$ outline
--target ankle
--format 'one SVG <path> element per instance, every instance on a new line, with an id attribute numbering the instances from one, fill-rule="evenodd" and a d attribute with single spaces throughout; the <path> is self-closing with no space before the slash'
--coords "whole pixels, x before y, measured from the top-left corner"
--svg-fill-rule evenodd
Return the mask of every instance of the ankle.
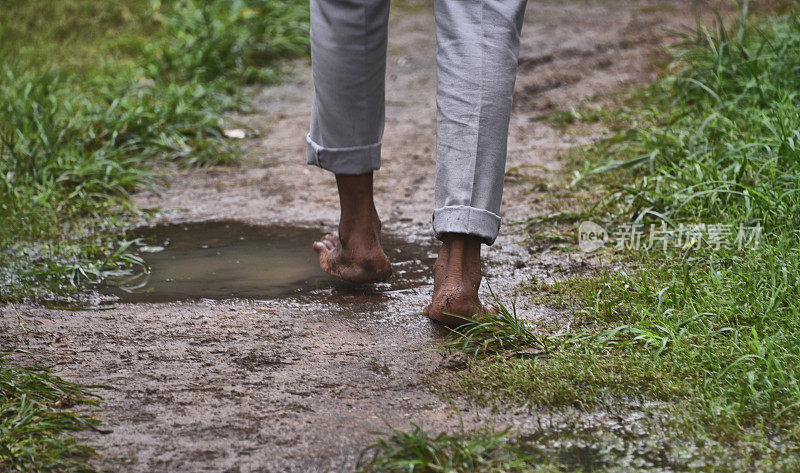
<path id="1" fill-rule="evenodd" d="M 343 216 L 340 220 L 338 229 L 339 237 L 343 245 L 347 247 L 349 243 L 365 242 L 371 243 L 378 239 L 379 231 L 372 218 L 362 216 L 352 217 L 347 217 Z"/>
<path id="2" fill-rule="evenodd" d="M 351 241 L 374 240 L 380 230 L 380 223 L 373 199 L 373 173 L 357 175 L 336 175 L 341 210 L 339 228 L 339 236 L 343 243 Z"/>
<path id="3" fill-rule="evenodd" d="M 480 261 L 481 243 L 481 239 L 473 235 L 453 233 L 447 233 L 442 236 L 443 248 L 451 259 L 456 259 L 460 261 L 470 262 L 475 261 Z"/>
<path id="4" fill-rule="evenodd" d="M 373 200 L 370 198 L 362 202 L 354 203 L 342 203 L 340 213 L 340 224 L 344 224 L 347 226 L 356 228 L 373 227 L 380 224 L 379 218 Z"/>

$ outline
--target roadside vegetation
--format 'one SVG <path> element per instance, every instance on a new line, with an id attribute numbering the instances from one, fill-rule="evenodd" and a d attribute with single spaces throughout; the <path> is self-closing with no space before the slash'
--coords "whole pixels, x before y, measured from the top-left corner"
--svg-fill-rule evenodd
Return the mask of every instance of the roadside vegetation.
<path id="1" fill-rule="evenodd" d="M 36 367 L 29 367 L 7 362 L 5 358 L 8 354 L 0 354 L 0 471 L 83 472 L 96 471 L 87 463 L 95 453 L 93 449 L 65 433 L 97 428 L 98 421 L 91 416 L 74 412 L 72 408 L 76 406 L 95 406 L 99 399 L 84 387 L 60 379 L 47 370 Z"/>
<path id="2" fill-rule="evenodd" d="M 661 420 L 647 424 L 648 438 L 656 439 L 660 453 L 651 459 L 624 446 L 615 453 L 594 439 L 588 445 L 605 458 L 587 469 L 605 469 L 623 458 L 639 455 L 641 463 L 626 466 L 628 472 L 661 466 L 719 471 L 796 471 L 800 467 L 798 418 L 800 411 L 800 201 L 800 22 L 795 4 L 753 24 L 745 13 L 733 25 L 701 28 L 678 49 L 668 75 L 644 91 L 623 121 L 631 126 L 582 153 L 587 166 L 578 168 L 573 185 L 600 196 L 594 205 L 574 212 L 576 225 L 584 217 L 603 224 L 617 241 L 627 238 L 628 245 L 599 249 L 601 257 L 618 263 L 589 275 L 548 282 L 532 281 L 522 289 L 527 295 L 567 312 L 568 325 L 538 328 L 515 317 L 513 309 L 501 308 L 500 317 L 480 319 L 462 329 L 449 347 L 474 356 L 449 384 L 449 389 L 468 393 L 478 401 L 501 406 L 509 402 L 564 410 L 630 412 Z M 551 434 L 553 443 L 576 431 Z M 642 422 L 624 419 L 631 430 Z M 596 115 L 572 113 L 575 120 Z"/>
<path id="3" fill-rule="evenodd" d="M 357 471 L 363 473 L 458 473 L 465 472 L 488 473 L 513 473 L 558 471 L 552 470 L 537 457 L 523 452 L 508 439 L 509 430 L 494 431 L 488 428 L 469 432 L 465 431 L 452 435 L 442 433 L 433 437 L 421 427 L 416 425 L 407 431 L 390 428 L 386 435 L 379 438 L 362 453 Z"/>
<path id="4" fill-rule="evenodd" d="M 281 78 L 280 60 L 308 53 L 308 3 L 298 0 L 176 0 L 172 1 L 28 0 L 0 0 L 0 196 L 0 302 L 53 297 L 144 263 L 127 252 L 124 228 L 142 214 L 130 205 L 130 193 L 159 183 L 159 169 L 171 166 L 195 166 L 230 162 L 237 154 L 236 145 L 225 136 L 225 112 L 246 106 L 244 85 L 271 82 Z M 71 407 L 97 403 L 89 388 L 68 383 L 44 369 L 13 364 L 0 355 L 0 471 L 94 471 L 89 462 L 94 451 L 72 435 L 77 431 L 96 428 L 97 420 L 71 411 Z"/>
<path id="5" fill-rule="evenodd" d="M 173 1 L 168 2 L 72 0 L 61 2 L 38 1 L 4 3 L 0 29 L 0 111 L 0 221 L 0 300 L 11 300 L 68 291 L 139 262 L 121 250 L 123 226 L 138 212 L 129 205 L 129 193 L 157 183 L 155 167 L 204 165 L 228 162 L 236 156 L 236 147 L 225 135 L 224 112 L 245 106 L 243 86 L 257 82 L 270 82 L 280 78 L 280 60 L 308 52 L 308 6 L 299 0 Z"/>

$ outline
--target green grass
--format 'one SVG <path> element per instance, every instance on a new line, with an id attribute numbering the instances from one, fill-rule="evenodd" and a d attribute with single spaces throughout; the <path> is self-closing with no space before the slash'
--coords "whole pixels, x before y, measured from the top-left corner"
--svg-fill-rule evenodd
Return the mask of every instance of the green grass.
<path id="1" fill-rule="evenodd" d="M 620 326 L 603 330 L 596 330 L 597 324 L 585 313 L 582 320 L 570 320 L 571 326 L 563 331 L 556 326 L 542 327 L 517 316 L 515 304 L 508 306 L 495 297 L 494 305 L 497 314 L 481 315 L 455 330 L 441 349 L 461 352 L 472 356 L 464 373 L 449 385 L 451 390 L 467 394 L 483 405 L 495 405 L 510 400 L 520 403 L 554 407 L 582 406 L 594 403 L 603 404 L 621 398 L 635 398 L 642 400 L 647 396 L 664 400 L 685 398 L 694 379 L 685 377 L 691 373 L 677 365 L 666 366 L 667 361 L 657 353 L 635 351 L 625 360 L 612 357 L 597 356 L 597 349 L 606 352 L 629 342 L 629 335 L 642 335 L 632 328 Z M 588 298 L 596 285 L 580 286 L 582 280 L 572 280 L 560 290 L 571 297 L 578 298 L 573 292 L 579 286 Z M 674 378 L 660 378 L 664 373 L 673 371 Z M 585 281 L 597 284 L 598 278 Z"/>
<path id="2" fill-rule="evenodd" d="M 601 284 L 583 295 L 584 314 L 596 322 L 619 330 L 614 343 L 631 350 L 651 350 L 694 369 L 702 380 L 693 393 L 698 411 L 716 429 L 763 428 L 765 435 L 781 435 L 800 442 L 794 422 L 800 402 L 797 338 L 800 333 L 800 301 L 797 277 L 800 261 L 800 198 L 800 98 L 797 88 L 800 65 L 800 17 L 792 13 L 748 26 L 745 15 L 731 30 L 701 31 L 696 38 L 697 47 L 687 49 L 677 58 L 685 69 L 680 75 L 666 78 L 650 90 L 650 106 L 642 111 L 642 122 L 648 124 L 632 131 L 627 140 L 611 147 L 609 152 L 633 157 L 624 161 L 616 157 L 590 170 L 590 174 L 626 167 L 634 169 L 631 182 L 616 189 L 611 197 L 619 203 L 617 216 L 643 220 L 658 218 L 672 224 L 679 221 L 753 225 L 758 222 L 765 229 L 761 249 L 727 249 L 638 256 L 639 269 L 603 274 L 588 286 Z"/>
<path id="3" fill-rule="evenodd" d="M 508 430 L 496 431 L 486 429 L 452 435 L 442 433 L 436 436 L 431 436 L 420 426 L 415 425 L 408 431 L 391 429 L 362 453 L 357 470 L 364 473 L 502 473 L 559 471 L 542 464 L 535 456 L 525 453 L 507 440 Z"/>
<path id="4" fill-rule="evenodd" d="M 236 158 L 236 146 L 224 137 L 225 113 L 245 105 L 244 84 L 275 81 L 282 75 L 280 60 L 308 52 L 308 7 L 299 0 L 178 1 L 164 2 L 109 2 L 70 0 L 61 2 L 8 2 L 0 26 L 0 109 L 5 117 L 0 123 L 0 219 L 6 224 L 0 227 L 0 300 L 44 296 L 53 292 L 68 292 L 96 279 L 82 275 L 117 269 L 136 262 L 120 251 L 122 226 L 139 212 L 130 206 L 129 194 L 157 183 L 156 167 L 220 164 Z"/>
<path id="5" fill-rule="evenodd" d="M 452 336 L 441 348 L 473 355 L 501 354 L 511 352 L 534 354 L 545 353 L 550 345 L 548 337 L 537 333 L 532 325 L 519 317 L 516 312 L 516 299 L 510 309 L 497 299 L 496 295 L 492 293 L 495 302 L 494 307 L 495 313 L 489 314 L 480 314 L 473 318 L 462 318 L 467 322 L 456 330 L 452 331 Z"/>
<path id="6" fill-rule="evenodd" d="M 619 169 L 635 170 L 633 178 L 610 196 L 622 207 L 621 213 L 633 219 L 659 214 L 670 218 L 697 221 L 759 221 L 769 228 L 793 228 L 798 221 L 800 148 L 799 115 L 797 86 L 798 60 L 792 57 L 800 47 L 798 15 L 791 14 L 749 26 L 745 18 L 729 31 L 722 26 L 716 31 L 700 30 L 693 42 L 700 46 L 683 50 L 676 58 L 685 70 L 682 74 L 665 78 L 648 91 L 637 119 L 642 125 L 604 144 L 600 151 L 613 157 L 599 166 L 589 163 L 583 175 L 591 176 Z"/>
<path id="7" fill-rule="evenodd" d="M 145 48 L 148 73 L 155 78 L 183 81 L 191 80 L 218 83 L 223 90 L 233 91 L 242 84 L 259 82 L 263 83 L 272 82 L 280 77 L 280 69 L 275 67 L 279 60 L 304 55 L 308 50 L 309 13 L 305 3 L 298 0 L 244 0 L 214 1 L 180 0 L 175 7 L 162 8 L 160 2 L 156 3 L 157 19 L 164 27 L 169 39 L 161 44 L 151 44 Z"/>
<path id="8" fill-rule="evenodd" d="M 140 55 L 141 46 L 160 32 L 158 22 L 149 13 L 149 0 L 111 0 L 107 1 L 89 0 L 25 0 L 0 0 L 0 7 L 4 13 L 0 18 L 0 30 L 3 40 L 0 44 L 0 56 L 5 64 L 10 64 L 18 68 L 28 68 L 35 69 L 55 67 L 71 72 L 91 73 L 101 63 L 109 59 L 129 62 Z"/>
<path id="9" fill-rule="evenodd" d="M 795 471 L 800 463 L 800 432 L 796 420 L 800 414 L 800 250 L 800 78 L 800 17 L 793 11 L 749 24 L 746 14 L 730 28 L 701 29 L 677 50 L 673 72 L 642 93 L 641 102 L 626 112 L 633 127 L 589 149 L 574 185 L 599 195 L 598 204 L 579 216 L 607 224 L 652 223 L 674 228 L 681 224 L 762 225 L 761 247 L 708 247 L 708 233 L 693 248 L 641 251 L 606 250 L 606 259 L 616 259 L 624 268 L 547 283 L 532 282 L 525 289 L 534 298 L 571 312 L 569 330 L 547 327 L 520 329 L 517 321 L 506 317 L 472 326 L 468 347 L 482 357 L 472 360 L 449 388 L 499 406 L 508 401 L 552 408 L 615 409 L 656 401 L 657 409 L 642 408 L 664 420 L 649 433 L 668 439 L 662 446 L 669 455 L 676 444 L 706 445 L 712 453 L 689 456 L 710 471 Z M 540 348 L 542 339 L 547 348 L 545 356 L 518 356 L 521 346 Z M 475 349 L 482 346 L 511 347 L 509 351 Z M 467 345 L 463 334 L 453 343 Z M 673 464 L 686 467 L 691 461 L 678 461 Z M 526 332 L 537 334 L 527 342 Z"/>
<path id="10" fill-rule="evenodd" d="M 64 381 L 43 368 L 21 366 L 5 360 L 6 355 L 0 353 L 0 471 L 70 472 L 95 472 L 89 461 L 95 454 L 93 449 L 69 434 L 75 432 L 98 428 L 98 421 L 90 416 L 76 412 L 70 409 L 77 406 L 95 406 L 99 399 L 85 387 Z"/>

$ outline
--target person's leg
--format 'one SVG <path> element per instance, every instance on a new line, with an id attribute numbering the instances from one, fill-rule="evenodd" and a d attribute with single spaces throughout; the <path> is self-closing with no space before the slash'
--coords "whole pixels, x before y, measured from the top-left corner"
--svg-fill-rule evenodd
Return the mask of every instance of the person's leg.
<path id="1" fill-rule="evenodd" d="M 384 96 L 389 0 L 311 0 L 311 42 L 312 68 L 315 92 L 313 104 L 310 131 L 307 137 L 307 162 L 335 173 L 340 198 L 341 214 L 338 234 L 330 234 L 312 245 L 319 255 L 321 267 L 329 273 L 349 281 L 358 283 L 382 281 L 391 275 L 391 266 L 380 245 L 380 223 L 373 201 L 372 173 L 380 167 L 381 140 L 384 126 Z"/>
<path id="2" fill-rule="evenodd" d="M 463 319 L 446 314 L 468 317 L 485 310 L 477 297 L 480 280 L 480 243 L 491 245 L 499 233 L 500 221 L 499 212 L 502 196 L 508 129 L 517 65 L 520 35 L 526 0 L 435 0 L 436 18 L 438 83 L 437 96 L 437 156 L 435 206 L 432 229 L 443 243 L 434 273 L 435 283 L 433 300 L 424 312 L 430 317 L 451 325 L 463 324 Z"/>

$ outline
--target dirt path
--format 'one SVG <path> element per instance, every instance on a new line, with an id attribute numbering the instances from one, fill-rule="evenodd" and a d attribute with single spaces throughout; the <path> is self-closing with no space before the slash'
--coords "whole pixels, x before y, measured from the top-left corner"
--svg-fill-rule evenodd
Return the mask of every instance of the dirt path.
<path id="1" fill-rule="evenodd" d="M 459 421 L 447 400 L 429 390 L 426 378 L 447 364 L 434 348 L 445 332 L 418 314 L 432 292 L 430 283 L 421 288 L 397 289 L 390 283 L 367 292 L 341 291 L 262 301 L 212 301 L 154 304 L 119 304 L 106 311 L 58 311 L 32 305 L 0 307 L 0 347 L 27 349 L 71 380 L 109 385 L 101 415 L 111 423 L 112 433 L 89 436 L 104 454 L 101 466 L 116 471 L 151 472 L 155 471 L 304 472 L 345 470 L 386 421 L 400 428 L 412 420 L 434 430 L 456 430 Z M 515 108 L 510 133 L 508 166 L 535 165 L 524 171 L 546 182 L 559 168 L 558 151 L 596 139 L 601 129 L 569 134 L 536 118 L 551 110 L 605 103 L 608 93 L 652 80 L 651 60 L 668 36 L 664 29 L 694 24 L 695 7 L 708 14 L 708 2 L 627 0 L 602 2 L 530 2 L 524 30 Z M 230 218 L 262 224 L 271 223 L 332 227 L 339 211 L 332 176 L 304 164 L 304 139 L 310 106 L 310 68 L 303 61 L 284 85 L 259 90 L 255 106 L 257 113 L 239 118 L 257 134 L 245 142 L 246 153 L 241 166 L 176 173 L 163 195 L 143 194 L 136 197 L 142 207 L 162 207 L 165 221 Z M 392 17 L 387 86 L 388 100 L 383 167 L 376 177 L 377 204 L 387 231 L 418 243 L 433 243 L 429 226 L 433 192 L 435 84 L 433 19 L 430 8 L 399 5 Z M 507 224 L 497 244 L 489 251 L 485 272 L 496 291 L 510 295 L 519 281 L 532 276 L 546 277 L 555 269 L 569 269 L 579 262 L 578 256 L 542 252 L 533 245 L 520 245 L 519 229 Z M 546 184 L 530 194 L 531 182 L 508 178 L 503 214 L 506 222 L 551 211 Z M 534 432 L 547 412 L 519 411 L 500 417 L 523 432 Z M 490 413 L 456 400 L 469 425 L 491 417 Z M 533 319 L 557 316 L 544 307 L 522 305 L 522 314 Z"/>

